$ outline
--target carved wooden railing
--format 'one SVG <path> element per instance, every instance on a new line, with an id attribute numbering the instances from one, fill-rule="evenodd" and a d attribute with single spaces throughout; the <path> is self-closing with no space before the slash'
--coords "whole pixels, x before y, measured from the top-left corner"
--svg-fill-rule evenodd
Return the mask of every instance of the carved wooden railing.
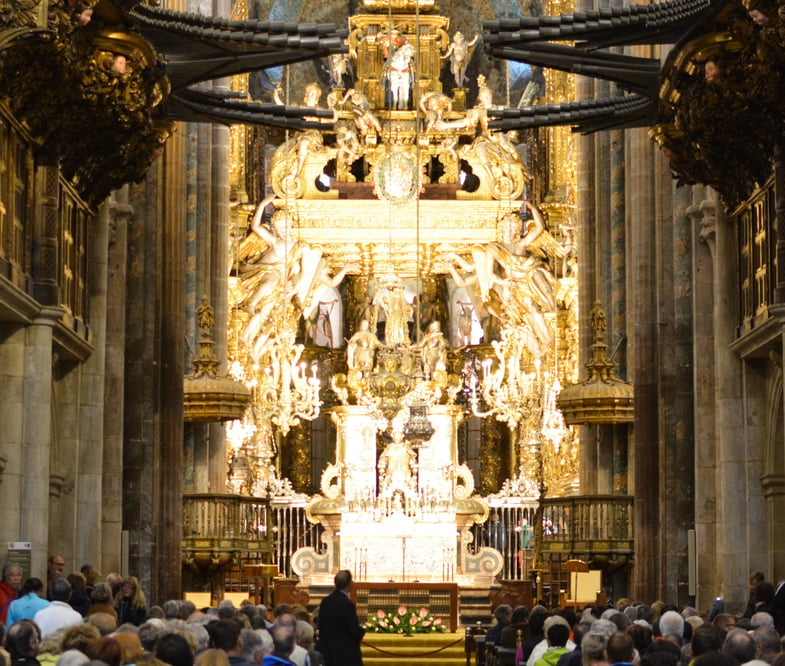
<path id="1" fill-rule="evenodd" d="M 633 496 L 597 495 L 585 495 L 566 498 L 544 499 L 542 503 L 543 532 L 542 539 L 542 551 L 554 553 L 558 552 L 581 557 L 597 554 L 631 554 L 633 550 Z"/>
<path id="2" fill-rule="evenodd" d="M 183 497 L 183 527 L 182 548 L 184 561 L 189 563 L 193 561 L 218 565 L 226 564 L 251 551 L 268 555 L 272 552 L 271 539 L 271 515 L 269 502 L 263 499 L 229 494 L 190 494 Z"/>

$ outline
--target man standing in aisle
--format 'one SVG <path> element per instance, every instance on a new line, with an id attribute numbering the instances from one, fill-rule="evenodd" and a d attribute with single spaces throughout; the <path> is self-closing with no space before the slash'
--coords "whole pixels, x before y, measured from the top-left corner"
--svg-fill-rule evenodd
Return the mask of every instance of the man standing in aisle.
<path id="1" fill-rule="evenodd" d="M 335 590 L 321 602 L 319 613 L 319 650 L 324 658 L 326 666 L 362 666 L 360 643 L 365 633 L 365 629 L 359 625 L 354 602 L 350 598 L 353 582 L 351 572 L 347 570 L 341 570 L 335 576 Z"/>

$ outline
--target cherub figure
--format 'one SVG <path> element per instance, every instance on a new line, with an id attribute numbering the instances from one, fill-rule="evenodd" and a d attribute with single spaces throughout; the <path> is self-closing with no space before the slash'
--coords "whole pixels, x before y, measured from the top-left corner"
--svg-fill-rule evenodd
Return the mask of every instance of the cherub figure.
<path id="1" fill-rule="evenodd" d="M 342 104 L 351 98 L 352 110 L 357 128 L 362 136 L 366 138 L 372 130 L 379 135 L 382 133 L 382 125 L 370 109 L 370 104 L 366 96 L 362 91 L 355 89 L 349 89 L 343 99 Z"/>
<path id="2" fill-rule="evenodd" d="M 466 70 L 468 66 L 471 50 L 478 40 L 479 36 L 475 35 L 473 39 L 469 42 L 465 42 L 465 37 L 461 31 L 456 31 L 454 35 L 451 43 L 444 55 L 439 58 L 443 60 L 449 58 L 451 63 L 451 71 L 453 75 L 456 87 L 462 88 L 466 77 Z"/>

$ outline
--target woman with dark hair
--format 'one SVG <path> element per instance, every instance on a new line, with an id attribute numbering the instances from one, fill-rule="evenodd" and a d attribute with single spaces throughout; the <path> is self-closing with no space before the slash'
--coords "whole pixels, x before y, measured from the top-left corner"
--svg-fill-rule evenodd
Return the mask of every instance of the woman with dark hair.
<path id="1" fill-rule="evenodd" d="M 43 598 L 44 590 L 43 582 L 39 578 L 31 577 L 26 580 L 20 591 L 20 597 L 12 602 L 9 607 L 6 624 L 9 626 L 15 622 L 24 619 L 33 619 L 36 612 L 49 605 L 49 601 Z"/>
<path id="2" fill-rule="evenodd" d="M 139 626 L 144 622 L 147 616 L 147 610 L 145 597 L 137 578 L 132 575 L 123 579 L 121 586 L 114 600 L 114 607 L 117 612 L 119 624 L 129 623 Z"/>

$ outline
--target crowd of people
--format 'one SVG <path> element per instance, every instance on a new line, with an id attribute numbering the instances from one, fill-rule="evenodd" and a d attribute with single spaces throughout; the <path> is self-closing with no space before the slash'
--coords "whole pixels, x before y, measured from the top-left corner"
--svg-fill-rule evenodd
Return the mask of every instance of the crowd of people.
<path id="1" fill-rule="evenodd" d="M 218 606 L 199 609 L 189 600 L 168 600 L 160 606 L 148 606 L 138 579 L 114 574 L 102 577 L 89 566 L 74 574 L 63 575 L 64 559 L 54 555 L 50 560 L 47 584 L 33 577 L 22 582 L 22 569 L 18 564 L 8 563 L 3 567 L 0 585 L 0 666 L 237 666 L 361 666 L 360 642 L 365 631 L 359 624 L 350 593 L 353 585 L 350 571 L 340 571 L 335 578 L 335 590 L 322 601 L 324 613 L 317 611 L 314 616 L 303 606 L 280 604 L 270 614 L 265 606 L 246 600 L 237 608 L 231 600 L 223 600 Z M 322 642 L 314 645 L 317 626 Z"/>
<path id="2" fill-rule="evenodd" d="M 530 610 L 524 606 L 500 605 L 494 609 L 495 622 L 486 635 L 485 644 L 515 650 L 514 666 L 785 666 L 785 582 L 776 587 L 765 580 L 763 574 L 756 572 L 750 575 L 750 599 L 743 612 L 727 613 L 721 598 L 717 598 L 711 610 L 703 614 L 693 607 L 676 608 L 657 601 L 650 605 L 623 599 L 611 607 L 589 606 L 582 610 L 564 609 L 553 612 L 538 604 Z"/>

